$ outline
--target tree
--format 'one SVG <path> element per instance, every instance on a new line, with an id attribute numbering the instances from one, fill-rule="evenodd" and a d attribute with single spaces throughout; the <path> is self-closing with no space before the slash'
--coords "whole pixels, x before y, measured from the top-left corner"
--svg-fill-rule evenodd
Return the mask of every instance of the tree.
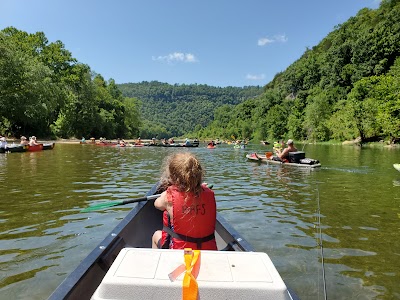
<path id="1" fill-rule="evenodd" d="M 326 91 L 316 88 L 313 92 L 308 98 L 308 104 L 305 109 L 304 122 L 304 131 L 310 133 L 308 137 L 309 139 L 325 141 L 330 139 L 330 132 L 327 123 L 331 114 L 331 107 L 327 96 Z"/>
<path id="2" fill-rule="evenodd" d="M 32 132 L 41 132 L 45 134 L 49 132 L 48 128 L 54 117 L 53 112 L 57 106 L 57 102 L 64 96 L 61 85 L 54 81 L 52 77 L 52 71 L 29 53 L 24 53 L 17 48 L 13 39 L 3 33 L 0 36 L 1 41 L 0 52 L 1 50 L 0 67 L 0 96 L 1 120 L 9 120 L 10 126 L 7 130 L 13 135 L 25 134 L 28 129 Z"/>
<path id="3" fill-rule="evenodd" d="M 378 107 L 377 103 L 370 98 L 369 95 L 375 84 L 379 81 L 379 77 L 375 76 L 364 78 L 357 82 L 352 90 L 348 96 L 348 102 L 347 109 L 351 111 L 350 117 L 354 120 L 355 126 L 357 129 L 362 143 L 368 138 L 370 138 L 378 133 L 376 118 Z"/>

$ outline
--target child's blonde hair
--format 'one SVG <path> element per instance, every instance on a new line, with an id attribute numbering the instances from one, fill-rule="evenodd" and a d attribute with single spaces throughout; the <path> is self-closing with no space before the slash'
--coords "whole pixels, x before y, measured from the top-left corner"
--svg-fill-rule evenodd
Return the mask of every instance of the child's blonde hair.
<path id="1" fill-rule="evenodd" d="M 194 193 L 197 197 L 202 190 L 201 185 L 203 181 L 204 171 L 199 161 L 196 156 L 189 152 L 180 152 L 168 156 L 164 164 L 164 172 L 162 176 L 161 183 L 165 186 L 175 185 L 179 191 L 189 193 Z"/>

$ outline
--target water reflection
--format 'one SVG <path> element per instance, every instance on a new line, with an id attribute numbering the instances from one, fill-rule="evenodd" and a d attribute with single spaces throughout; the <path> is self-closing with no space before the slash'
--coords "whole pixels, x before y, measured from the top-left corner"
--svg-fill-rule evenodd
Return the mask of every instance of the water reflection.
<path id="1" fill-rule="evenodd" d="M 392 166 L 396 159 L 394 151 L 381 153 L 385 149 L 359 149 L 351 147 L 319 146 L 306 145 L 307 157 L 317 157 L 322 163 L 322 168 L 317 170 L 299 169 L 248 162 L 244 154 L 260 148 L 251 145 L 246 151 L 234 151 L 231 147 L 221 146 L 211 151 L 202 147 L 187 150 L 197 154 L 205 167 L 207 182 L 214 185 L 219 212 L 258 250 L 268 253 L 284 279 L 303 299 L 323 299 L 322 265 L 318 236 L 318 198 L 320 203 L 320 214 L 329 299 L 400 299 L 399 274 L 400 242 L 397 237 L 400 208 L 400 191 L 394 182 L 398 179 Z M 180 149 L 130 148 L 112 148 L 87 145 L 57 145 L 54 150 L 32 153 L 14 153 L 0 156 L 0 186 L 2 198 L 0 202 L 0 264 L 1 270 L 0 299 L 45 299 L 69 272 L 100 242 L 134 205 L 81 214 L 81 209 L 99 202 L 133 198 L 144 195 L 158 178 L 161 164 L 165 156 Z M 40 291 L 32 295 L 32 287 Z M 379 158 L 385 155 L 385 163 Z"/>

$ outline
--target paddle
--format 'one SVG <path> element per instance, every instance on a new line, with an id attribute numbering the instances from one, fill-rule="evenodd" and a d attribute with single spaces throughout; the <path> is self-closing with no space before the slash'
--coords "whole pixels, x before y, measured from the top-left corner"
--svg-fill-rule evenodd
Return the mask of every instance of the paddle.
<path id="1" fill-rule="evenodd" d="M 113 201 L 99 204 L 88 207 L 80 211 L 83 212 L 88 212 L 101 209 L 117 206 L 133 203 L 139 202 L 152 200 L 156 199 L 162 195 L 160 194 L 156 194 L 154 195 L 141 197 L 139 198 L 126 200 L 120 201 Z M 212 184 L 208 186 L 211 190 L 213 187 L 213 185 Z"/>
<path id="2" fill-rule="evenodd" d="M 261 159 L 257 154 L 256 152 L 255 152 L 251 154 L 251 157 L 255 158 L 260 161 L 261 161 Z"/>
<path id="3" fill-rule="evenodd" d="M 139 202 L 153 200 L 158 198 L 162 194 L 157 194 L 149 196 L 148 196 L 132 199 L 120 201 L 113 201 L 99 204 L 88 207 L 80 211 L 83 212 L 87 212 L 102 209 L 111 207 L 116 206 L 125 205 L 127 204 Z"/>

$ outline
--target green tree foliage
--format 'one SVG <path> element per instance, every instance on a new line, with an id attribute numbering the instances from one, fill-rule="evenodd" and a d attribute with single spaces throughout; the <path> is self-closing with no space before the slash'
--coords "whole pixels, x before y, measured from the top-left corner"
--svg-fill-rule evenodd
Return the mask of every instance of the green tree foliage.
<path id="1" fill-rule="evenodd" d="M 124 98 L 113 80 L 107 82 L 99 75 L 93 75 L 87 65 L 80 64 L 64 46 L 60 40 L 50 44 L 42 31 L 31 35 L 12 27 L 0 31 L 0 133 L 16 136 L 26 135 L 70 137 L 77 136 L 92 136 L 127 137 L 138 134 L 140 122 L 138 103 L 135 99 Z"/>
<path id="2" fill-rule="evenodd" d="M 308 138 L 312 140 L 328 140 L 330 136 L 330 132 L 329 127 L 327 123 L 331 115 L 331 103 L 334 101 L 330 101 L 329 96 L 329 89 L 322 89 L 318 87 L 313 89 L 307 99 L 307 105 L 305 109 L 305 114 L 303 126 Z"/>
<path id="3" fill-rule="evenodd" d="M 197 128 L 203 128 L 210 124 L 214 118 L 214 111 L 222 106 L 226 109 L 231 106 L 241 103 L 247 99 L 259 96 L 262 92 L 262 88 L 253 86 L 240 88 L 238 87 L 214 87 L 206 85 L 190 84 L 192 85 L 178 84 L 172 85 L 155 81 L 150 82 L 130 83 L 118 85 L 124 96 L 138 98 L 141 103 L 140 111 L 145 124 L 140 130 L 140 134 L 142 138 L 149 138 L 157 136 L 161 138 L 173 136 L 181 136 L 193 131 L 198 126 Z M 219 135 L 218 132 L 223 132 L 213 125 L 213 129 L 208 131 L 208 134 Z M 219 122 L 220 126 L 225 122 Z"/>
<path id="4" fill-rule="evenodd" d="M 354 87 L 348 95 L 347 101 L 341 102 L 341 106 L 332 116 L 330 120 L 330 125 L 334 130 L 336 138 L 353 138 L 359 135 L 364 141 L 388 138 L 391 143 L 400 137 L 400 123 L 399 119 L 400 113 L 400 82 L 399 78 L 400 72 L 400 58 L 397 58 L 394 65 L 386 75 L 365 77 L 357 82 Z"/>
<path id="5" fill-rule="evenodd" d="M 206 128 L 201 128 L 201 134 L 216 132 L 215 127 L 227 123 L 218 134 L 227 137 L 233 132 L 240 133 L 245 122 L 252 129 L 249 138 L 258 139 L 277 139 L 289 137 L 297 139 L 304 139 L 308 138 L 319 141 L 353 139 L 359 136 L 363 142 L 385 139 L 393 143 L 400 138 L 399 107 L 400 8 L 400 0 L 384 0 L 376 10 L 366 8 L 359 11 L 357 15 L 339 25 L 318 44 L 311 49 L 307 49 L 302 56 L 284 71 L 277 74 L 272 81 L 264 87 L 264 93 L 255 99 L 250 99 L 232 108 L 230 114 L 216 115 L 214 121 Z M 250 111 L 244 108 L 253 107 Z M 211 132 L 208 128 L 214 128 Z M 231 121 L 226 122 L 230 117 Z"/>
<path id="6" fill-rule="evenodd" d="M 286 126 L 287 122 L 288 110 L 286 109 L 281 105 L 274 105 L 268 112 L 266 116 L 266 126 L 267 126 L 266 130 L 268 138 L 280 138 L 278 139 L 284 138 L 287 131 Z"/>
<path id="7" fill-rule="evenodd" d="M 57 105 L 57 100 L 64 95 L 59 84 L 52 77 L 52 70 L 43 63 L 36 57 L 22 50 L 30 47 L 38 49 L 36 38 L 28 39 L 24 45 L 20 40 L 19 33 L 17 40 L 8 35 L 15 30 L 11 30 L 7 33 L 0 33 L 0 96 L 1 119 L 3 130 L 9 133 L 24 131 L 27 127 L 39 131 L 46 131 L 53 117 L 53 113 Z M 4 128 L 6 123 L 10 124 L 8 128 Z"/>

